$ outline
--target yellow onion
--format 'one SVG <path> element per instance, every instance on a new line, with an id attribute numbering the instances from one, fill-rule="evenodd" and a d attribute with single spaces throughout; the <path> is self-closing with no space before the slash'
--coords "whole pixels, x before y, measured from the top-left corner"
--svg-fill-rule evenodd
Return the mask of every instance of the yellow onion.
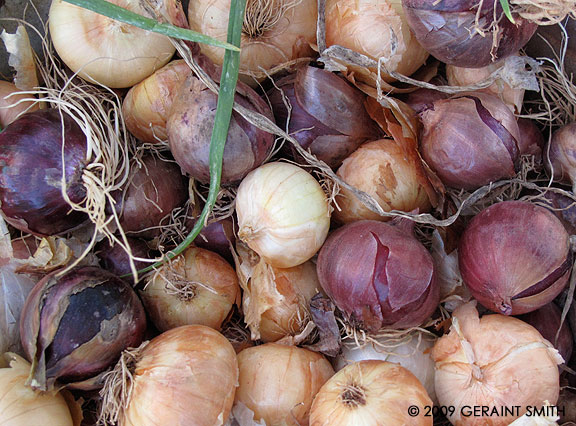
<path id="1" fill-rule="evenodd" d="M 311 46 L 316 44 L 317 1 L 313 0 L 248 0 L 242 28 L 240 62 L 240 73 L 246 75 L 253 73 L 261 73 L 281 64 L 294 60 L 298 58 L 316 56 Z M 188 15 L 191 29 L 223 41 L 227 39 L 228 18 L 230 9 L 230 2 L 225 0 L 197 0 L 189 2 Z M 225 50 L 204 44 L 200 44 L 201 51 L 216 64 L 222 65 L 224 57 Z"/>
<path id="2" fill-rule="evenodd" d="M 555 131 L 550 142 L 547 150 L 545 150 L 546 156 L 545 166 L 549 172 L 557 182 L 571 184 L 576 188 L 576 122 L 566 125 Z"/>
<path id="3" fill-rule="evenodd" d="M 321 387 L 334 373 L 332 366 L 321 354 L 303 348 L 273 343 L 268 343 L 263 345 L 245 349 L 238 354 L 239 376 L 239 386 L 236 393 L 235 404 L 242 404 L 253 412 L 254 421 L 263 421 L 266 425 L 308 425 L 309 412 L 314 398 Z"/>
<path id="4" fill-rule="evenodd" d="M 233 347 L 224 336 L 211 328 L 199 325 L 187 325 L 170 330 L 158 336 L 136 353 L 131 369 L 131 391 L 119 416 L 118 426 L 146 426 L 169 425 L 192 426 L 209 426 L 225 424 L 230 414 L 238 381 L 238 361 Z M 112 384 L 108 381 L 107 388 Z"/>
<path id="5" fill-rule="evenodd" d="M 190 247 L 186 251 L 158 270 L 147 283 L 140 295 L 147 312 L 155 326 L 162 332 L 183 325 L 201 324 L 219 330 L 223 322 L 227 317 L 239 293 L 238 279 L 235 272 L 228 262 L 217 254 L 207 250 L 195 247 Z"/>
<path id="6" fill-rule="evenodd" d="M 330 224 L 330 206 L 322 187 L 311 175 L 301 168 L 288 163 L 274 162 L 260 167 L 248 174 L 239 186 L 236 199 L 236 208 L 239 224 L 238 237 L 263 258 L 270 265 L 281 268 L 289 268 L 303 263 L 312 258 L 320 248 L 327 236 Z"/>
<path id="7" fill-rule="evenodd" d="M 361 146 L 345 160 L 337 171 L 337 175 L 352 186 L 371 195 L 385 211 L 398 210 L 408 212 L 417 209 L 421 212 L 427 212 L 431 206 L 427 192 L 432 191 L 417 151 L 404 144 L 391 139 L 384 139 L 367 143 Z M 334 213 L 335 220 L 342 223 L 347 223 L 359 220 L 385 220 L 389 219 L 369 210 L 349 189 L 342 188 L 335 200 L 339 207 Z"/>
<path id="8" fill-rule="evenodd" d="M 4 358 L 9 364 L 10 368 L 0 368 L 0 424 L 4 426 L 80 426 L 82 418 L 80 406 L 69 396 L 64 391 L 38 392 L 25 385 L 30 369 L 30 364 L 16 354 L 5 354 Z"/>
<path id="9" fill-rule="evenodd" d="M 426 60 L 429 54 L 420 45 L 410 30 L 405 18 L 401 0 L 326 0 L 326 42 L 328 46 L 339 45 L 353 50 L 376 60 L 383 56 L 385 69 L 407 75 L 412 75 Z M 389 81 L 393 80 L 383 72 L 382 78 Z M 360 72 L 356 78 L 363 78 L 361 70 L 355 70 Z"/>
<path id="10" fill-rule="evenodd" d="M 184 60 L 175 60 L 160 69 L 153 74 L 131 88 L 124 99 L 122 107 L 126 127 L 136 138 L 143 142 L 154 143 L 168 139 L 166 124 L 172 104 L 174 98 L 180 85 L 192 71 Z"/>
<path id="11" fill-rule="evenodd" d="M 343 426 L 354 425 L 377 426 L 408 425 L 414 426 L 421 425 L 431 426 L 433 422 L 433 416 L 425 416 L 426 407 L 431 407 L 433 403 L 423 386 L 411 372 L 397 364 L 379 360 L 365 360 L 350 364 L 338 372 L 324 384 L 314 400 L 310 415 L 310 426 Z M 414 416 L 417 409 L 419 414 Z"/>
<path id="12" fill-rule="evenodd" d="M 168 37 L 144 30 L 112 19 L 80 7 L 67 3 L 62 0 L 53 0 L 49 14 L 49 25 L 51 38 L 57 52 L 67 66 L 86 80 L 99 83 L 112 88 L 126 88 L 138 83 L 166 64 L 174 54 L 175 49 Z M 149 16 L 138 0 L 113 0 L 112 3 L 141 15 Z M 172 3 L 179 4 L 176 0 L 171 0 Z"/>
<path id="13" fill-rule="evenodd" d="M 454 407 L 453 413 L 448 413 L 448 417 L 453 425 L 507 425 L 525 413 L 528 406 L 542 406 L 547 401 L 554 405 L 559 395 L 559 371 L 557 365 L 563 361 L 555 348 L 532 326 L 516 318 L 497 314 L 485 315 L 480 319 L 473 301 L 454 310 L 450 332 L 439 339 L 436 343 L 431 354 L 436 366 L 435 384 L 439 405 Z M 500 416 L 467 415 L 473 408 L 483 406 L 502 411 Z M 503 409 L 518 406 L 519 408 L 502 412 Z"/>
<path id="14" fill-rule="evenodd" d="M 25 112 L 37 110 L 39 106 L 30 101 L 23 101 L 30 96 L 15 93 L 20 91 L 14 84 L 0 79 L 0 128 L 4 128 L 13 121 L 21 114 Z"/>

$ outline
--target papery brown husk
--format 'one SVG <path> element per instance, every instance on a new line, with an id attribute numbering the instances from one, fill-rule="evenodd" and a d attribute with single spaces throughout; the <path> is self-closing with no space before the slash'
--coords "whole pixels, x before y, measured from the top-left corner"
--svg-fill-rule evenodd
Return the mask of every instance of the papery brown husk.
<path id="1" fill-rule="evenodd" d="M 4 128 L 16 119 L 19 115 L 28 111 L 33 111 L 38 109 L 38 104 L 35 104 L 30 101 L 23 101 L 31 97 L 23 94 L 17 94 L 20 90 L 12 83 L 0 79 L 0 127 Z"/>

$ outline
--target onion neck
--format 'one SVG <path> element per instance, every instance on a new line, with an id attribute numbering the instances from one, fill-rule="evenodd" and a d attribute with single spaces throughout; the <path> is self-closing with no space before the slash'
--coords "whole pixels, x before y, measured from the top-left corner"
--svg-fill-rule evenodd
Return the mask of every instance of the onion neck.
<path id="1" fill-rule="evenodd" d="M 346 385 L 340 394 L 340 398 L 343 404 L 347 407 L 353 409 L 366 405 L 366 396 L 365 391 L 363 387 L 354 383 Z"/>

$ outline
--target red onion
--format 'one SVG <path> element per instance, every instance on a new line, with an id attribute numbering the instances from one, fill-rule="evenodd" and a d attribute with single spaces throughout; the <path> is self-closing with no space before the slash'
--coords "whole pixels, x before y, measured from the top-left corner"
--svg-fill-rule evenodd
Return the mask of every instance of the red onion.
<path id="1" fill-rule="evenodd" d="M 95 249 L 95 253 L 98 257 L 102 268 L 118 276 L 129 274 L 132 272 L 128 255 L 125 249 L 119 243 L 111 247 L 109 242 L 106 238 L 96 245 Z M 127 238 L 133 257 L 147 258 L 151 257 L 151 251 L 146 242 L 140 239 L 127 237 Z M 139 261 L 135 261 L 135 265 L 136 269 L 142 269 L 150 265 L 151 263 Z"/>
<path id="2" fill-rule="evenodd" d="M 440 100 L 448 98 L 450 95 L 436 90 L 424 88 L 420 88 L 410 93 L 403 95 L 399 96 L 400 99 L 408 105 L 418 114 L 428 109 L 432 108 L 434 102 Z"/>
<path id="3" fill-rule="evenodd" d="M 432 107 L 421 114 L 424 129 L 421 137 L 421 153 L 426 162 L 436 173 L 443 183 L 454 188 L 472 190 L 500 179 L 514 177 L 519 157 L 519 149 L 518 144 L 519 132 L 515 117 L 508 107 L 496 96 L 484 93 L 474 92 L 434 102 Z"/>
<path id="4" fill-rule="evenodd" d="M 61 180 L 64 171 L 67 186 L 66 193 L 72 202 L 81 203 L 87 193 L 82 181 L 82 175 L 86 160 L 86 137 L 82 130 L 71 117 L 63 113 L 64 133 L 64 149 L 62 149 L 62 127 L 60 113 L 54 109 L 46 109 L 25 114 L 4 129 L 0 134 L 0 203 L 2 212 L 7 222 L 20 230 L 42 236 L 59 234 L 71 230 L 87 220 L 87 215 L 71 208 L 62 195 Z"/>
<path id="5" fill-rule="evenodd" d="M 545 165 L 549 173 L 553 173 L 553 179 L 559 182 L 571 184 L 574 186 L 576 183 L 576 122 L 564 126 L 557 130 L 553 135 L 547 152 Z M 553 170 L 549 166 L 551 165 Z"/>
<path id="6" fill-rule="evenodd" d="M 576 201 L 565 195 L 552 191 L 548 191 L 543 194 L 543 198 L 540 198 L 539 201 L 559 218 L 570 235 L 576 235 Z"/>
<path id="7" fill-rule="evenodd" d="M 21 315 L 20 330 L 22 342 L 26 355 L 33 365 L 30 378 L 32 387 L 43 390 L 52 389 L 56 380 L 83 389 L 94 389 L 99 385 L 97 376 L 114 363 L 125 348 L 137 346 L 141 343 L 146 325 L 144 309 L 136 294 L 129 285 L 112 274 L 96 267 L 82 267 L 73 270 L 59 277 L 54 273 L 48 275 L 37 284 L 28 297 Z"/>
<path id="8" fill-rule="evenodd" d="M 491 0 L 482 2 L 480 11 L 478 11 L 479 0 L 402 0 L 407 21 L 416 38 L 425 49 L 439 60 L 448 64 L 468 68 L 483 67 L 498 59 L 502 59 L 519 51 L 530 39 L 536 30 L 538 26 L 514 14 L 515 25 L 504 16 L 500 2 Z M 485 32 L 483 36 L 474 30 L 477 25 Z M 493 22 L 498 27 L 492 26 Z"/>
<path id="9" fill-rule="evenodd" d="M 552 301 L 562 290 L 568 282 L 572 260 L 569 236 L 562 224 L 553 214 L 546 209 L 527 202 L 517 201 L 505 201 L 493 205 L 476 215 L 465 230 L 459 244 L 459 265 L 462 277 L 474 297 L 487 308 L 506 315 L 517 315 L 533 311 Z"/>
<path id="10" fill-rule="evenodd" d="M 276 87 L 269 90 L 268 95 L 277 123 L 281 128 L 285 128 L 289 117 L 288 132 L 306 149 L 333 168 L 338 167 L 344 159 L 366 141 L 380 139 L 382 132 L 370 117 L 365 107 L 366 95 L 339 76 L 331 72 L 310 66 L 299 67 L 298 71 L 283 78 L 276 82 Z M 292 109 L 289 114 L 284 97 L 286 97 Z"/>
<path id="11" fill-rule="evenodd" d="M 230 245 L 235 246 L 236 238 L 237 226 L 231 218 L 225 218 L 207 224 L 202 230 L 194 242 L 196 246 L 212 251 L 227 259 L 230 263 L 234 263 Z"/>
<path id="12" fill-rule="evenodd" d="M 356 323 L 370 331 L 375 331 L 382 327 L 397 328 L 407 328 L 421 325 L 435 310 L 439 302 L 439 289 L 436 283 L 432 257 L 420 242 L 409 232 L 391 224 L 374 221 L 358 221 L 343 226 L 331 234 L 320 251 L 317 264 L 319 280 L 323 288 L 339 309 L 344 312 L 352 323 Z"/>
<path id="13" fill-rule="evenodd" d="M 542 154 L 545 144 L 544 137 L 539 129 L 533 120 L 523 118 L 519 118 L 517 122 L 519 128 L 520 136 L 518 143 L 520 155 L 533 155 L 536 162 L 541 164 L 542 160 Z"/>

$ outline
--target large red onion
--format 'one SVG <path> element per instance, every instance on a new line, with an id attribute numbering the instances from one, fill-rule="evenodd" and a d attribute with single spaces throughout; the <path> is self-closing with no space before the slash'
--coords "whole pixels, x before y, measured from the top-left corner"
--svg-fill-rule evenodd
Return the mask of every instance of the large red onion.
<path id="1" fill-rule="evenodd" d="M 567 183 L 576 186 L 576 121 L 560 128 L 554 132 L 547 151 L 545 165 L 549 173 L 553 175 L 554 180 L 563 183 Z"/>
<path id="2" fill-rule="evenodd" d="M 88 217 L 85 213 L 73 210 L 62 195 L 61 181 L 63 172 L 67 186 L 66 193 L 72 202 L 81 203 L 87 194 L 83 184 L 82 175 L 86 162 L 86 137 L 82 130 L 71 117 L 63 113 L 63 128 L 59 111 L 54 109 L 46 109 L 25 114 L 5 128 L 0 134 L 0 202 L 2 214 L 10 224 L 20 230 L 42 236 L 59 234 L 71 230 L 86 221 Z M 62 145 L 64 130 L 64 148 Z"/>
<path id="3" fill-rule="evenodd" d="M 465 230 L 459 244 L 459 265 L 462 277 L 474 297 L 487 308 L 506 315 L 517 315 L 533 311 L 552 301 L 568 283 L 572 261 L 569 236 L 562 224 L 551 212 L 546 209 L 527 202 L 517 201 L 505 201 L 493 205 L 476 215 Z"/>
<path id="4" fill-rule="evenodd" d="M 502 59 L 519 51 L 530 39 L 538 27 L 515 14 L 514 13 L 515 25 L 504 16 L 500 1 L 487 0 L 482 2 L 478 12 L 479 0 L 402 0 L 406 18 L 413 33 L 423 47 L 439 60 L 448 64 L 468 68 L 484 67 L 498 59 Z M 476 24 L 486 33 L 482 35 L 475 31 Z M 496 19 L 497 29 L 490 26 Z"/>
<path id="5" fill-rule="evenodd" d="M 435 310 L 439 302 L 439 290 L 435 278 L 433 260 L 430 254 L 412 234 L 412 229 L 406 230 L 392 224 L 375 221 L 358 221 L 343 226 L 331 234 L 320 251 L 317 264 L 319 280 L 323 288 L 339 309 L 344 312 L 351 322 L 371 331 L 376 331 L 382 327 L 397 328 L 407 328 L 421 325 Z"/>
<path id="6" fill-rule="evenodd" d="M 33 365 L 30 377 L 32 386 L 41 390 L 52 389 L 56 380 L 84 389 L 93 389 L 99 386 L 96 377 L 116 361 L 124 349 L 137 346 L 141 343 L 146 325 L 144 309 L 136 294 L 129 285 L 112 274 L 96 267 L 81 267 L 73 270 L 59 277 L 56 272 L 48 275 L 37 283 L 27 299 L 21 315 L 20 330 L 23 347 L 26 355 Z"/>

